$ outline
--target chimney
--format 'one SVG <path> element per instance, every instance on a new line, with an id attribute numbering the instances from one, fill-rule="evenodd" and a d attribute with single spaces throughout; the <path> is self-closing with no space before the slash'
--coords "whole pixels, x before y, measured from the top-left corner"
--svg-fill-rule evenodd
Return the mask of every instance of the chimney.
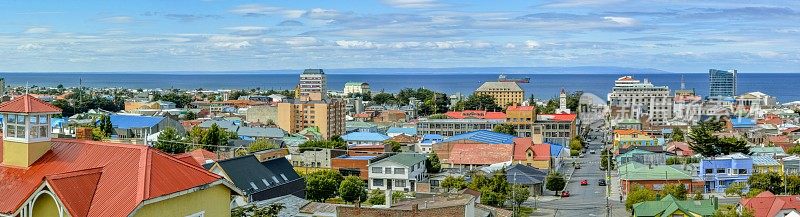
<path id="1" fill-rule="evenodd" d="M 387 189 L 386 191 L 385 189 L 385 205 L 389 208 L 391 208 L 393 203 L 392 198 L 392 193 L 393 193 L 391 189 Z"/>

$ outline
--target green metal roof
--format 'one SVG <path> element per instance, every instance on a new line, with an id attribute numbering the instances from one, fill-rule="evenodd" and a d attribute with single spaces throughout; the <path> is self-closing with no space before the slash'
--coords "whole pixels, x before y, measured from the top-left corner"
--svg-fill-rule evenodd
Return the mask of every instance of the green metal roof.
<path id="1" fill-rule="evenodd" d="M 407 153 L 399 153 L 383 159 L 377 162 L 374 163 L 377 163 L 387 161 L 394 162 L 402 165 L 408 167 L 410 167 L 421 162 L 421 161 L 425 161 L 427 159 L 427 155 L 423 154 Z"/>
<path id="2" fill-rule="evenodd" d="M 785 154 L 783 148 L 779 147 L 753 147 L 749 149 L 751 153 L 766 153 L 781 154 Z"/>
<path id="3" fill-rule="evenodd" d="M 669 166 L 665 165 L 653 165 L 652 167 L 639 163 L 633 162 L 619 167 L 620 179 L 625 180 L 683 180 L 692 179 L 692 177 L 684 172 Z"/>
<path id="4" fill-rule="evenodd" d="M 712 216 L 716 210 L 712 200 L 686 200 L 682 201 L 676 199 L 670 195 L 668 195 L 658 201 L 647 201 L 638 203 L 633 205 L 634 216 L 669 216 L 679 210 L 685 213 L 691 213 L 703 216 Z"/>

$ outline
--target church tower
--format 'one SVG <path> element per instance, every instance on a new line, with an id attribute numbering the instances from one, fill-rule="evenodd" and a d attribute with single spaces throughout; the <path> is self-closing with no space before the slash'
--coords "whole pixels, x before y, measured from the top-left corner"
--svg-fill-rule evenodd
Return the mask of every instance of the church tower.
<path id="1" fill-rule="evenodd" d="M 2 166 L 6 166 L 22 168 L 28 168 L 33 164 L 51 148 L 50 134 L 51 130 L 51 115 L 56 114 L 61 114 L 61 109 L 55 106 L 45 102 L 31 95 L 25 95 L 16 97 L 10 101 L 0 104 L 0 115 L 2 115 L 3 132 L 2 159 Z"/>
<path id="2" fill-rule="evenodd" d="M 571 113 L 570 109 L 567 108 L 567 95 L 565 89 L 562 88 L 559 97 L 559 108 L 554 112 L 557 114 L 569 114 Z"/>

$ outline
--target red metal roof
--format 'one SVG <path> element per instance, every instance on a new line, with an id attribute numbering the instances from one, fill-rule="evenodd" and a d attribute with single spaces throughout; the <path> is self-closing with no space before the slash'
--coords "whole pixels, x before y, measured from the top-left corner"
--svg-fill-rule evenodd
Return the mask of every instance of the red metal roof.
<path id="1" fill-rule="evenodd" d="M 62 110 L 58 107 L 43 101 L 29 94 L 16 97 L 10 101 L 0 104 L 0 112 L 27 113 L 60 113 Z"/>
<path id="2" fill-rule="evenodd" d="M 157 150 L 144 146 L 69 139 L 53 139 L 53 144 L 50 150 L 27 169 L 0 166 L 0 192 L 4 192 L 0 202 L 0 213 L 9 214 L 16 211 L 44 180 L 55 183 L 54 190 L 57 195 L 67 206 L 73 217 L 85 212 L 87 216 L 127 216 L 141 203 L 146 200 L 218 181 L 222 178 L 203 169 L 181 161 Z M 93 199 L 88 202 L 88 210 L 83 211 L 87 206 L 85 198 L 93 194 Z"/>
<path id="3" fill-rule="evenodd" d="M 532 111 L 536 108 L 533 106 L 508 106 L 506 109 L 506 111 Z"/>
<path id="4" fill-rule="evenodd" d="M 739 203 L 743 206 L 750 208 L 754 211 L 755 216 L 776 216 L 777 213 L 782 210 L 789 209 L 800 210 L 800 195 L 785 195 L 777 196 L 772 193 L 768 191 L 765 191 L 752 198 L 742 198 Z"/>
<path id="5" fill-rule="evenodd" d="M 200 167 L 205 164 L 207 160 L 218 161 L 220 160 L 218 156 L 214 153 L 204 149 L 197 149 L 192 151 L 180 154 L 172 155 L 177 159 L 184 162 Z"/>
<path id="6" fill-rule="evenodd" d="M 477 110 L 466 110 L 464 111 L 450 111 L 445 113 L 449 118 L 458 119 L 470 118 L 485 119 L 504 119 L 506 118 L 506 114 L 502 112 L 493 112 Z"/>
<path id="7" fill-rule="evenodd" d="M 546 121 L 567 122 L 571 122 L 576 120 L 577 114 L 540 114 L 542 115 L 537 115 L 537 120 Z"/>
<path id="8" fill-rule="evenodd" d="M 507 144 L 453 144 L 449 157 L 446 161 L 453 164 L 463 164 L 486 165 L 510 161 L 512 158 L 513 145 Z"/>
<path id="9" fill-rule="evenodd" d="M 546 160 L 550 158 L 550 144 L 533 144 L 531 137 L 524 137 L 522 138 L 514 138 L 513 157 L 514 160 L 527 160 L 527 150 L 533 150 L 533 160 Z"/>

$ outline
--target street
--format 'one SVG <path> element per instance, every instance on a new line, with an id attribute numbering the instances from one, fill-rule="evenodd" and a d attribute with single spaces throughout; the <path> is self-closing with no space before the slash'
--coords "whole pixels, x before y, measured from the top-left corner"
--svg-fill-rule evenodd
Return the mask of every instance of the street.
<path id="1" fill-rule="evenodd" d="M 539 203 L 540 208 L 553 210 L 556 216 L 605 216 L 606 212 L 606 186 L 598 186 L 598 180 L 604 178 L 604 171 L 599 170 L 601 144 L 594 144 L 589 146 L 589 150 L 595 150 L 595 154 L 590 154 L 588 150 L 584 158 L 575 158 L 575 162 L 581 163 L 581 169 L 576 169 L 567 183 L 566 188 L 571 193 L 570 197 Z M 572 170 L 572 163 L 567 161 L 563 170 L 567 177 Z M 585 186 L 580 185 L 581 180 L 587 180 L 589 184 Z M 619 205 L 618 201 L 612 205 Z"/>

